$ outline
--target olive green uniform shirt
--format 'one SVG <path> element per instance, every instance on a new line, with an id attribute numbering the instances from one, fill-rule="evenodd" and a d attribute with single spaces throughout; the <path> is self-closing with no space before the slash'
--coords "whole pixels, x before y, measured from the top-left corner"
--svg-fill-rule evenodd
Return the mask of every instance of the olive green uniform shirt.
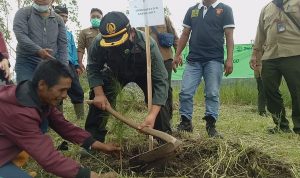
<path id="1" fill-rule="evenodd" d="M 260 50 L 263 54 L 261 60 L 274 59 L 284 57 L 296 56 L 300 55 L 300 31 L 297 27 L 282 10 L 279 9 L 274 3 L 270 2 L 269 4 L 264 7 L 261 13 L 255 41 L 254 46 L 254 50 Z M 300 0 L 284 0 L 284 11 L 292 16 L 297 22 L 300 26 Z M 284 23 L 285 28 L 285 32 L 277 32 L 277 25 L 278 21 Z"/>
<path id="2" fill-rule="evenodd" d="M 164 65 L 163 60 L 156 43 L 151 37 L 150 40 L 151 64 L 151 73 L 153 93 L 152 104 L 159 105 L 165 105 L 168 93 L 168 75 Z M 106 49 L 100 46 L 100 41 L 102 38 L 100 33 L 95 39 L 92 44 L 90 48 L 90 52 L 88 56 L 87 72 L 90 89 L 95 87 L 104 85 L 103 78 L 103 74 L 102 72 L 105 68 L 105 64 L 107 59 L 106 54 Z M 136 45 L 140 47 L 144 51 L 146 51 L 145 36 L 144 32 L 136 30 Z M 141 60 L 146 60 L 145 58 Z"/>
<path id="3" fill-rule="evenodd" d="M 87 28 L 81 31 L 79 35 L 78 42 L 78 46 L 77 51 L 83 53 L 83 54 L 85 53 L 85 49 L 87 49 L 87 53 L 89 53 L 89 48 L 92 43 L 94 38 L 100 33 L 98 29 L 97 27 L 97 29 L 93 28 L 89 27 L 91 28 Z"/>

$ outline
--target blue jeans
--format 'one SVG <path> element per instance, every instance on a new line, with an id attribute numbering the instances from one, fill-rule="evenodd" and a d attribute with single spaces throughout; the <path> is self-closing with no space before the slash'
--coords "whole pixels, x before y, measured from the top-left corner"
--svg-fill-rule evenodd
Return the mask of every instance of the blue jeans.
<path id="1" fill-rule="evenodd" d="M 28 80 L 32 80 L 33 75 L 36 68 L 38 64 L 41 60 L 39 58 L 35 57 L 29 57 L 21 56 L 17 56 L 16 59 L 15 69 L 16 75 L 16 79 L 17 83 L 20 83 L 21 81 Z"/>
<path id="2" fill-rule="evenodd" d="M 211 61 L 203 63 L 199 62 L 193 62 L 189 61 L 186 65 L 183 75 L 181 90 L 179 96 L 180 107 L 179 108 L 179 112 L 181 116 L 184 116 L 190 120 L 192 120 L 193 108 L 193 103 L 194 99 L 193 98 L 197 89 L 200 84 L 203 77 L 205 83 L 205 87 L 204 91 L 205 95 L 205 104 L 206 108 L 205 112 L 205 116 L 212 116 L 217 120 L 219 112 L 219 91 L 222 77 L 223 73 L 223 64 L 219 62 L 215 61 Z"/>
<path id="3" fill-rule="evenodd" d="M 33 178 L 30 176 L 25 172 L 18 167 L 11 163 L 9 163 L 1 167 L 0 168 L 0 178 Z"/>

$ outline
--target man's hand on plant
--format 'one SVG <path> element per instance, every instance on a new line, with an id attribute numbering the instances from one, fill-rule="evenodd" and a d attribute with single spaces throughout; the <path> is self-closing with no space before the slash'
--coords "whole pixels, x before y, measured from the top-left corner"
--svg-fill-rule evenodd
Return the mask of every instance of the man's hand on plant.
<path id="1" fill-rule="evenodd" d="M 100 178 L 100 177 L 96 172 L 92 171 L 91 170 L 90 178 Z"/>
<path id="2" fill-rule="evenodd" d="M 96 141 L 91 145 L 92 149 L 94 149 L 100 151 L 104 153 L 114 155 L 118 157 L 121 150 L 121 147 L 120 149 L 119 145 L 112 143 L 102 143 L 98 141 Z"/>
<path id="3" fill-rule="evenodd" d="M 110 172 L 98 174 L 96 172 L 92 171 L 91 170 L 91 174 L 90 178 L 118 178 L 118 174 L 115 172 Z"/>

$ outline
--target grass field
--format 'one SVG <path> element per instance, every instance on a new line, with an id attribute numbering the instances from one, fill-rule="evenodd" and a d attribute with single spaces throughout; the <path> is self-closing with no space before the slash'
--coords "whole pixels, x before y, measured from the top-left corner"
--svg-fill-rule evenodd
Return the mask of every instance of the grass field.
<path id="1" fill-rule="evenodd" d="M 271 135 L 266 132 L 267 127 L 274 127 L 271 117 L 262 117 L 257 114 L 256 107 L 256 84 L 254 80 L 250 80 L 244 81 L 240 80 L 238 81 L 226 82 L 222 85 L 221 94 L 221 100 L 220 117 L 217 123 L 217 129 L 224 135 L 224 140 L 213 140 L 208 138 L 205 129 L 205 123 L 200 119 L 203 117 L 204 107 L 203 86 L 200 87 L 195 97 L 195 110 L 193 118 L 194 132 L 191 134 L 185 133 L 181 133 L 179 137 L 186 141 L 184 147 L 186 151 L 188 146 L 189 140 L 197 140 L 206 145 L 204 155 L 209 155 L 211 146 L 210 145 L 216 144 L 214 157 L 200 157 L 196 160 L 184 160 L 185 157 L 181 158 L 176 158 L 172 163 L 181 165 L 181 161 L 185 163 L 181 170 L 175 169 L 174 164 L 171 170 L 174 174 L 162 174 L 163 176 L 186 177 L 300 177 L 300 136 L 295 134 L 279 134 Z M 114 171 L 120 174 L 120 177 L 157 177 L 155 173 L 147 172 L 137 174 L 129 170 L 126 166 L 126 160 L 134 151 L 138 147 L 145 147 L 145 143 L 146 137 L 111 118 L 108 125 L 109 131 L 107 140 L 116 142 L 122 145 L 124 151 L 122 155 L 123 160 L 112 159 L 97 153 L 81 160 L 79 155 L 80 147 L 73 145 L 69 145 L 69 150 L 62 153 L 79 161 L 84 165 L 90 167 L 97 172 Z M 143 102 L 143 97 L 140 90 L 130 87 L 126 87 L 119 99 L 117 110 L 123 113 L 128 117 L 134 119 L 138 122 L 141 122 L 146 114 L 147 110 Z M 280 172 L 281 168 L 276 167 L 275 164 L 280 164 L 285 165 L 290 172 L 289 176 L 282 174 L 275 176 L 261 169 L 261 159 L 256 159 L 255 163 L 251 163 L 250 167 L 260 168 L 259 173 L 252 174 L 248 173 L 244 170 L 243 174 L 235 174 L 233 170 L 237 172 L 243 167 L 236 168 L 240 163 L 241 155 L 249 149 L 257 150 L 271 159 L 276 161 L 270 161 L 266 164 L 270 167 L 271 172 Z M 75 119 L 73 109 L 68 99 L 64 107 L 66 118 L 80 127 L 84 127 L 84 121 Z M 42 170 L 34 161 L 30 161 L 25 168 L 27 170 L 34 170 L 38 173 L 38 177 L 56 177 Z M 178 108 L 178 96 L 179 88 L 175 87 L 173 92 L 174 98 L 174 107 L 173 126 L 175 128 L 179 121 Z M 292 106 L 287 89 L 283 82 L 282 93 L 288 109 Z M 50 133 L 56 146 L 63 140 L 50 130 Z M 86 80 L 83 78 L 82 83 L 86 92 L 84 97 L 88 98 L 88 90 Z M 287 109 L 288 117 L 291 122 L 291 110 Z M 196 166 L 188 162 L 196 161 Z M 229 167 L 233 163 L 235 168 Z M 201 145 L 200 149 L 205 148 Z"/>

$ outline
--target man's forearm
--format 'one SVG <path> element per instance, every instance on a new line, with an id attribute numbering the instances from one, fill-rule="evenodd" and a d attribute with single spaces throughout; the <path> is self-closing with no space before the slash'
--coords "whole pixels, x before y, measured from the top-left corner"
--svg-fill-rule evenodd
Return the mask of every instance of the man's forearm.
<path id="1" fill-rule="evenodd" d="M 233 54 L 234 44 L 233 37 L 231 36 L 227 38 L 226 39 L 227 56 L 227 59 L 232 60 L 233 58 Z"/>
<path id="2" fill-rule="evenodd" d="M 257 49 L 253 49 L 252 54 L 252 55 L 251 59 L 255 59 L 256 65 L 259 65 L 261 63 L 262 53 L 262 52 Z"/>
<path id="3" fill-rule="evenodd" d="M 157 105 L 152 105 L 151 108 L 150 112 L 149 110 L 149 115 L 152 115 L 155 119 L 158 114 L 161 108 L 161 106 Z"/>
<path id="4" fill-rule="evenodd" d="M 226 41 L 227 55 L 227 60 L 232 60 L 233 58 L 233 53 L 234 45 L 233 34 L 234 28 L 226 28 L 224 29 Z"/>
<path id="5" fill-rule="evenodd" d="M 16 34 L 16 33 L 15 31 L 15 35 L 17 39 L 18 43 L 21 47 L 26 49 L 26 52 L 30 52 L 32 54 L 37 54 L 40 49 L 41 51 L 42 47 L 41 47 L 32 41 L 28 36 L 21 34 Z"/>
<path id="6" fill-rule="evenodd" d="M 99 141 L 94 141 L 96 142 L 92 143 L 91 147 L 92 149 L 103 150 L 105 145 L 105 144 Z"/>
<path id="7" fill-rule="evenodd" d="M 84 54 L 85 53 L 79 52 L 77 52 L 78 56 L 78 62 L 80 65 L 83 61 L 82 62 Z"/>
<path id="8" fill-rule="evenodd" d="M 185 35 L 181 35 L 181 36 L 178 43 L 175 56 L 180 56 L 183 50 L 184 49 L 189 38 L 189 36 Z"/>
<path id="9" fill-rule="evenodd" d="M 234 43 L 232 39 L 231 41 L 227 41 L 226 43 L 227 51 L 227 59 L 232 60 L 233 59 L 233 55 Z"/>
<path id="10" fill-rule="evenodd" d="M 98 86 L 93 88 L 95 95 L 96 96 L 98 96 L 105 95 L 103 89 L 103 87 L 102 86 Z"/>
<path id="11" fill-rule="evenodd" d="M 253 48 L 252 53 L 252 58 L 256 58 L 257 56 L 258 50 Z"/>

